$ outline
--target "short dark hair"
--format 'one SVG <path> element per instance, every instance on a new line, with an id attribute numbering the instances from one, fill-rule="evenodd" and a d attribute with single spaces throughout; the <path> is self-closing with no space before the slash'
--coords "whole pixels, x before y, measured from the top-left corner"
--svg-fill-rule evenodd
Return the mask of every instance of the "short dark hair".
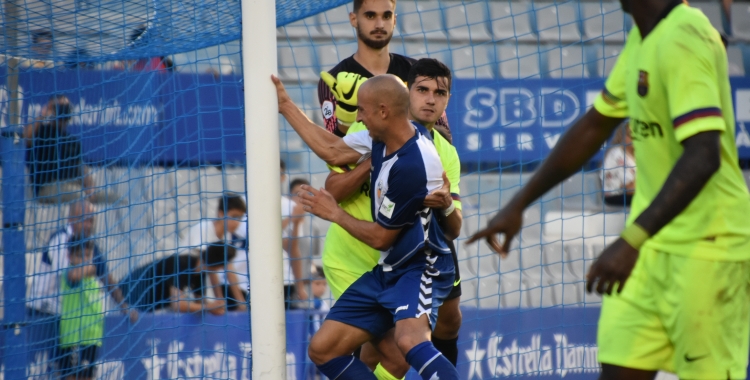
<path id="1" fill-rule="evenodd" d="M 201 258 L 205 266 L 216 266 L 225 264 L 230 261 L 233 260 L 236 255 L 236 250 L 233 246 L 220 241 L 208 245 L 201 253 Z"/>
<path id="2" fill-rule="evenodd" d="M 247 210 L 246 205 L 243 199 L 238 195 L 233 193 L 229 193 L 219 198 L 217 210 L 225 215 L 231 210 L 239 210 L 246 214 Z"/>
<path id="3" fill-rule="evenodd" d="M 55 95 L 50 98 L 50 103 L 53 103 L 55 107 L 55 116 L 57 120 L 66 123 L 71 119 L 73 111 L 70 101 L 67 96 L 63 95 Z"/>
<path id="4" fill-rule="evenodd" d="M 423 58 L 415 62 L 411 67 L 407 77 L 407 82 L 410 89 L 417 77 L 422 76 L 434 79 L 441 77 L 445 77 L 448 82 L 448 91 L 450 91 L 452 83 L 452 78 L 451 71 L 445 64 L 434 58 Z"/>
<path id="5" fill-rule="evenodd" d="M 354 0 L 353 3 L 353 12 L 356 13 L 358 12 L 365 0 Z M 396 1 L 396 0 L 390 0 L 390 2 L 394 4 L 395 7 Z"/>
<path id="6" fill-rule="evenodd" d="M 79 255 L 83 257 L 86 249 L 94 250 L 94 243 L 91 239 L 80 236 L 72 236 L 68 242 L 68 255 Z"/>
<path id="7" fill-rule="evenodd" d="M 280 170 L 282 171 L 286 171 L 286 164 L 284 160 L 282 159 L 280 159 Z"/>
<path id="8" fill-rule="evenodd" d="M 289 191 L 291 192 L 293 188 L 299 185 L 310 185 L 310 182 L 307 180 L 303 178 L 294 178 L 290 183 Z"/>
<path id="9" fill-rule="evenodd" d="M 313 277 L 314 280 L 321 279 L 326 279 L 325 273 L 323 267 L 319 265 L 315 265 L 317 266 L 314 266 L 315 272 L 312 277 Z"/>
<path id="10" fill-rule="evenodd" d="M 53 40 L 53 35 L 50 31 L 46 30 L 34 30 L 36 31 L 32 31 L 32 41 L 34 44 L 38 43 L 43 39 L 47 39 L 51 41 Z"/>

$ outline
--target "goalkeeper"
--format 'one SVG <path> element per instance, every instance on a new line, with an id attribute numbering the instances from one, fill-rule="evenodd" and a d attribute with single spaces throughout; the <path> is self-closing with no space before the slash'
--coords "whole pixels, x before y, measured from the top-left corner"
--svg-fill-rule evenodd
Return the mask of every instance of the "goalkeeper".
<path id="1" fill-rule="evenodd" d="M 358 48 L 355 54 L 343 60 L 333 68 L 323 75 L 318 85 L 318 96 L 321 107 L 326 129 L 330 132 L 342 137 L 346 134 L 349 127 L 356 119 L 356 89 L 350 86 L 331 89 L 339 73 L 351 73 L 366 78 L 382 74 L 392 74 L 406 82 L 410 68 L 416 60 L 412 58 L 389 52 L 389 46 L 395 26 L 395 0 L 353 0 L 353 11 L 350 15 L 351 26 L 356 29 Z M 452 142 L 447 119 L 443 113 L 435 128 L 447 139 Z M 342 96 L 336 97 L 337 90 Z"/>

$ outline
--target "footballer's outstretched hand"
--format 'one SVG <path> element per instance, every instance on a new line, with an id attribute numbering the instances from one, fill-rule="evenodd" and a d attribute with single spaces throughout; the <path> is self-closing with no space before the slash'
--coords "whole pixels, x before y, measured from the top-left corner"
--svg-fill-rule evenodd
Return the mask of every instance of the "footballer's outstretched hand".
<path id="1" fill-rule="evenodd" d="M 368 79 L 358 74 L 346 72 L 339 72 L 335 78 L 327 72 L 324 71 L 320 73 L 321 78 L 331 90 L 337 102 L 337 106 L 335 112 L 338 122 L 345 126 L 349 126 L 356 121 L 357 113 L 357 103 L 358 99 L 357 94 L 359 88 L 363 82 Z"/>
<path id="2" fill-rule="evenodd" d="M 477 232 L 467 240 L 468 245 L 484 237 L 492 250 L 500 254 L 502 258 L 507 257 L 511 244 L 513 238 L 517 235 L 521 228 L 523 223 L 523 208 L 518 207 L 515 203 L 511 203 L 507 205 L 490 220 L 486 228 Z M 497 234 L 503 234 L 505 239 L 502 245 L 498 242 Z"/>
<path id="3" fill-rule="evenodd" d="M 305 211 L 309 212 L 316 216 L 328 221 L 336 222 L 336 218 L 338 213 L 343 211 L 338 205 L 335 199 L 329 192 L 322 188 L 319 191 L 308 185 L 302 185 L 299 195 Z"/>
<path id="4" fill-rule="evenodd" d="M 290 104 L 294 104 L 287 92 L 283 84 L 277 76 L 271 74 L 271 79 L 274 84 L 276 88 L 278 104 L 279 111 L 280 113 L 283 105 Z"/>
<path id="5" fill-rule="evenodd" d="M 628 242 L 620 238 L 604 250 L 591 267 L 587 275 L 587 281 L 586 288 L 589 293 L 595 291 L 600 294 L 606 294 L 611 295 L 614 289 L 617 293 L 621 292 L 636 263 L 639 253 L 637 249 L 632 247 Z"/>

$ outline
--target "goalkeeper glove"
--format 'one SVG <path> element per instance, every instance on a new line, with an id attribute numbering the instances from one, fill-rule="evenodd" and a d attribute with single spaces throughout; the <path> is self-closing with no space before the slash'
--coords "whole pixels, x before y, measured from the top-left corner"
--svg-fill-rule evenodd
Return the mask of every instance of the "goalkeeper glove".
<path id="1" fill-rule="evenodd" d="M 362 83 L 368 79 L 358 74 L 346 72 L 338 72 L 336 79 L 326 71 L 320 73 L 321 78 L 331 90 L 336 100 L 337 106 L 335 112 L 336 117 L 342 125 L 349 126 L 356 121 L 357 113 L 357 92 Z"/>

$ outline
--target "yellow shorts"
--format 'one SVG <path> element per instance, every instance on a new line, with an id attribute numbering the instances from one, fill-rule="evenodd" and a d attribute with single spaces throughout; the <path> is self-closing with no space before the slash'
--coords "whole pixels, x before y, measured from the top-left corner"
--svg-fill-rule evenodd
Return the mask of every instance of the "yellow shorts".
<path id="1" fill-rule="evenodd" d="M 750 261 L 708 261 L 642 248 L 636 265 L 621 294 L 604 297 L 598 328 L 599 361 L 606 364 L 642 370 L 663 370 L 675 373 L 682 379 L 745 379 L 748 360 L 748 345 L 750 338 Z"/>
<path id="2" fill-rule="evenodd" d="M 337 300 L 350 285 L 362 276 L 363 273 L 359 273 L 331 267 L 327 267 L 324 263 L 323 267 L 327 282 L 330 287 L 333 298 Z"/>

